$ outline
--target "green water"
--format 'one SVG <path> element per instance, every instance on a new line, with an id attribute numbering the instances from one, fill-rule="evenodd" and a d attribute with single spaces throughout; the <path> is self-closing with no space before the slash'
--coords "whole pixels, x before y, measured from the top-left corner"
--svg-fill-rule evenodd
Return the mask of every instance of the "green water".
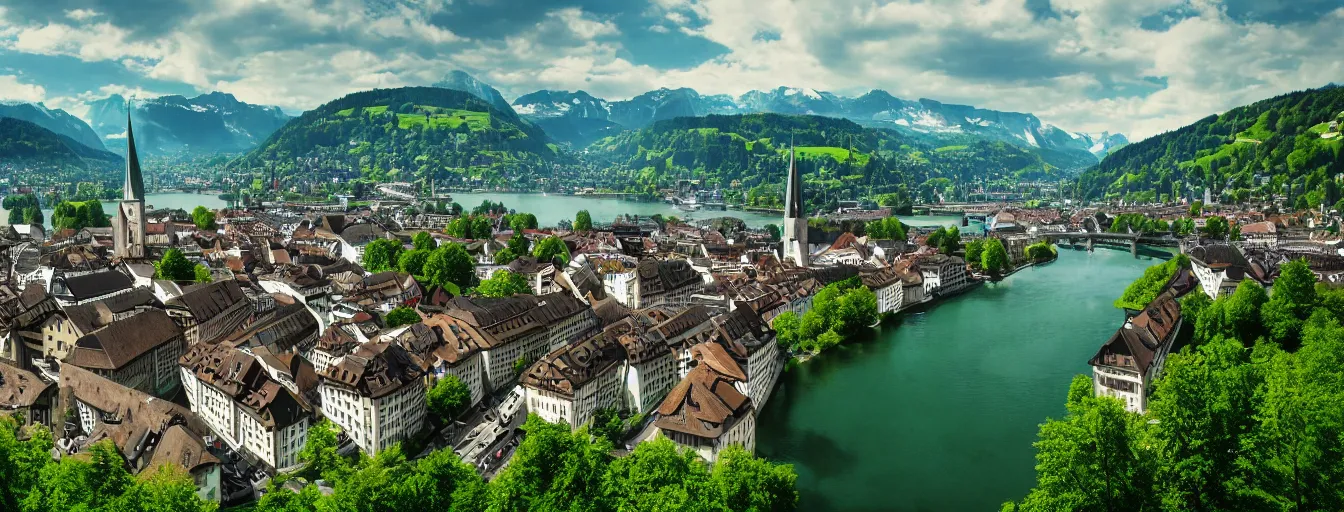
<path id="1" fill-rule="evenodd" d="M 1034 442 L 1039 422 L 1062 415 L 1069 382 L 1074 374 L 1090 372 L 1087 361 L 1124 318 L 1110 303 L 1155 260 L 1149 257 L 1134 258 L 1128 251 L 1099 249 L 1092 253 L 1062 248 L 1058 261 L 1028 269 L 882 327 L 872 338 L 818 357 L 785 374 L 757 422 L 756 454 L 795 465 L 802 499 L 800 510 L 997 511 L 1002 501 L 1019 499 L 1034 485 Z"/>
<path id="2" fill-rule="evenodd" d="M 618 216 L 628 214 L 646 216 L 658 214 L 686 219 L 707 219 L 716 217 L 729 216 L 741 219 L 750 227 L 760 228 L 772 223 L 778 225 L 782 222 L 781 215 L 757 213 L 739 210 L 702 210 L 694 212 L 686 212 L 664 202 L 639 202 L 616 199 L 604 199 L 559 195 L 550 195 L 515 193 L 451 193 L 453 200 L 468 209 L 478 205 L 483 201 L 501 202 L 508 208 L 537 215 L 539 224 L 543 226 L 554 226 L 562 220 L 572 220 L 578 210 L 587 209 L 596 223 L 609 223 Z M 918 226 L 934 226 L 959 225 L 961 218 L 954 216 L 911 216 L 900 218 L 907 224 Z M 980 223 L 973 223 L 977 230 Z"/>

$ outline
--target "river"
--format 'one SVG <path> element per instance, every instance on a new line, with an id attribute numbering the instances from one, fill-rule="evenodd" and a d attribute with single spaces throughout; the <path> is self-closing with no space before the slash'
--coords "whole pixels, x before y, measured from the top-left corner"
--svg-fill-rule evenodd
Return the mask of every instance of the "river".
<path id="1" fill-rule="evenodd" d="M 888 324 L 865 340 L 819 356 L 784 374 L 757 422 L 756 454 L 796 465 L 802 510 L 996 511 L 1004 501 L 1021 499 L 1034 483 L 1034 442 L 1039 424 L 1049 417 L 1061 417 L 1070 380 L 1074 374 L 1090 372 L 1087 361 L 1119 325 L 1124 315 L 1110 303 L 1155 260 L 1150 257 L 1136 258 L 1124 250 L 1097 249 L 1094 253 L 1063 248 L 1057 261 L 1022 271 Z"/>
<path id="2" fill-rule="evenodd" d="M 226 207 L 226 202 L 218 198 L 218 194 L 203 194 L 180 192 L 170 193 L 151 193 L 146 195 L 147 208 L 160 209 L 171 208 L 185 210 L 189 212 L 197 206 L 204 206 L 214 209 Z M 111 216 L 115 211 L 114 207 L 116 201 L 109 200 L 102 201 L 104 212 Z M 46 229 L 50 229 L 54 209 L 43 209 Z M 8 212 L 0 207 L 0 222 L 6 221 L 8 217 Z"/>

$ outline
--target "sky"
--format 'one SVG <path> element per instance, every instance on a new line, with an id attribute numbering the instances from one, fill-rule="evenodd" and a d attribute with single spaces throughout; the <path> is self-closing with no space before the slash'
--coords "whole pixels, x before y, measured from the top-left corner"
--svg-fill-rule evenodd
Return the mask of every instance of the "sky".
<path id="1" fill-rule="evenodd" d="M 581 90 L 612 101 L 663 87 L 691 87 L 703 94 L 734 94 L 780 86 L 805 87 L 853 96 L 878 88 L 904 99 L 927 98 L 1000 110 L 1034 113 L 1044 121 L 1074 132 L 1120 132 L 1138 140 L 1259 99 L 1344 80 L 1344 3 L 1339 0 L 403 0 L 6 0 L 0 4 L 0 100 L 39 102 L 85 117 L 89 102 L 116 93 L 147 97 L 224 91 L 248 103 L 275 105 L 295 114 L 352 92 L 374 88 L 430 84 L 459 68 L 498 88 L 509 99 L 540 89 Z"/>

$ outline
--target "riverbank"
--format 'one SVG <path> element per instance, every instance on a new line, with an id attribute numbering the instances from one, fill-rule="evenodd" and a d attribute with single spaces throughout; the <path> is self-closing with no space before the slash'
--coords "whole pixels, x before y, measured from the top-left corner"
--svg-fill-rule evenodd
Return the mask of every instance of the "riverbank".
<path id="1" fill-rule="evenodd" d="M 996 510 L 1005 500 L 1018 499 L 1034 484 L 1034 448 L 1038 424 L 1063 413 L 1063 398 L 1073 375 L 1088 372 L 1087 360 L 1115 329 L 1114 298 L 1155 260 L 1151 257 L 1136 258 L 1127 251 L 1062 251 L 1052 264 L 974 287 L 952 300 L 939 300 L 885 323 L 872 333 L 795 367 L 781 377 L 768 405 L 758 413 L 756 453 L 776 461 L 794 464 L 802 499 L 799 510 Z"/>

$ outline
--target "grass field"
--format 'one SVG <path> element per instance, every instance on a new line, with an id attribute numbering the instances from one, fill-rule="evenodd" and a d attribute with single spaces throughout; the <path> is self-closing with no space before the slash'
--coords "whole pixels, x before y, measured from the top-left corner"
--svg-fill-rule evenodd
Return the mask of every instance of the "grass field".
<path id="1" fill-rule="evenodd" d="M 1263 141 L 1267 139 L 1272 135 L 1272 131 L 1268 125 L 1268 120 L 1269 112 L 1265 112 L 1257 119 L 1256 123 L 1246 130 L 1238 134 L 1236 138 L 1243 138 Z"/>
<path id="2" fill-rule="evenodd" d="M 803 158 L 814 158 L 822 156 L 829 156 L 839 162 L 844 162 L 849 158 L 851 153 L 848 149 L 836 147 L 815 147 L 803 146 L 795 148 L 798 157 Z M 856 162 L 860 165 L 864 165 L 869 161 L 870 156 L 859 152 L 853 152 L 853 156 Z"/>
<path id="3" fill-rule="evenodd" d="M 950 145 L 937 148 L 934 151 L 938 153 L 953 151 L 958 151 L 967 149 L 969 147 L 966 145 Z"/>
<path id="4" fill-rule="evenodd" d="M 472 131 L 481 131 L 490 127 L 490 117 L 489 113 L 452 109 L 443 109 L 435 107 L 419 107 L 429 112 L 428 119 L 425 114 L 398 114 L 398 127 L 404 129 L 419 128 L 427 124 L 431 127 L 436 128 L 445 127 L 449 129 L 455 129 L 465 122 Z"/>

